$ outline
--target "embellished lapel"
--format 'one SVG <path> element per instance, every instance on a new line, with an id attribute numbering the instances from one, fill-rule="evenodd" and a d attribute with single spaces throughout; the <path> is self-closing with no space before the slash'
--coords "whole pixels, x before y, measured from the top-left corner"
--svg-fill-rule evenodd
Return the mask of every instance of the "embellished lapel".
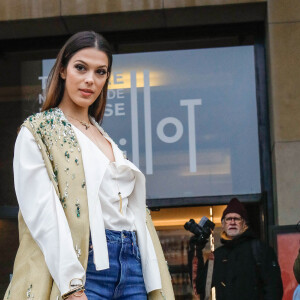
<path id="1" fill-rule="evenodd" d="M 83 143 L 80 145 L 82 150 L 82 157 L 84 168 L 88 201 L 88 207 L 90 220 L 90 224 L 91 234 L 94 252 L 94 260 L 97 270 L 100 270 L 109 268 L 108 250 L 106 240 L 104 223 L 102 215 L 102 210 L 100 200 L 98 195 L 100 187 L 102 180 L 107 168 L 109 161 L 103 153 L 102 156 L 99 149 L 99 155 L 91 157 L 91 150 L 89 149 L 90 145 L 87 140 L 87 143 Z"/>

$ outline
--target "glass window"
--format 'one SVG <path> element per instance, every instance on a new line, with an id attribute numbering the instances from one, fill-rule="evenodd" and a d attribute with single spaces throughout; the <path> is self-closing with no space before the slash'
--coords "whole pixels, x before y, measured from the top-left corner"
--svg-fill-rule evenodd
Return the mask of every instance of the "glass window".
<path id="1" fill-rule="evenodd" d="M 114 60 L 107 105 L 103 126 L 129 157 L 147 176 L 147 199 L 151 199 L 260 193 L 260 174 L 254 60 L 254 46 L 241 46 L 221 48 L 155 52 L 114 55 Z M 46 77 L 55 60 L 43 60 L 43 76 Z"/>

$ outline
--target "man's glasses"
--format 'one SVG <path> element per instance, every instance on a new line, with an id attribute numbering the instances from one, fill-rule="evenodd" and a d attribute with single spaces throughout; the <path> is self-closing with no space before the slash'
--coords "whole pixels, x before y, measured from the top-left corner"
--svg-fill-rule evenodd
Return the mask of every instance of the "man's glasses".
<path id="1" fill-rule="evenodd" d="M 240 223 L 242 220 L 242 218 L 238 217 L 228 217 L 224 219 L 226 223 L 231 223 L 233 221 L 236 223 Z"/>

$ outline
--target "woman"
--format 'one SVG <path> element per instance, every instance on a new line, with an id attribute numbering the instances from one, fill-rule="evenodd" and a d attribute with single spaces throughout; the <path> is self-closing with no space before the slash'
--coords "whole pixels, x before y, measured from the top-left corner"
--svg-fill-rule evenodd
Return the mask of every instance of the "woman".
<path id="1" fill-rule="evenodd" d="M 79 32 L 71 37 L 59 52 L 56 62 L 49 76 L 46 99 L 41 113 L 29 117 L 23 124 L 17 139 L 15 148 L 14 165 L 15 188 L 20 208 L 19 219 L 20 243 L 15 262 L 12 280 L 4 299 L 67 299 L 71 300 L 130 299 L 154 299 L 174 299 L 170 278 L 158 239 L 151 220 L 146 212 L 145 199 L 145 179 L 141 172 L 130 162 L 124 158 L 122 152 L 98 124 L 103 118 L 106 102 L 107 89 L 112 65 L 112 52 L 106 40 L 96 32 Z"/>

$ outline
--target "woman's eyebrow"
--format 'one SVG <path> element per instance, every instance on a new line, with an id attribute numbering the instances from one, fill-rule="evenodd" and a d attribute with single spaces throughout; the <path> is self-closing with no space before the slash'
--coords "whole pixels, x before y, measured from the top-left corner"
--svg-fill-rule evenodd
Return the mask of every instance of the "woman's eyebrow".
<path id="1" fill-rule="evenodd" d="M 77 60 L 73 63 L 79 62 L 84 63 L 82 64 L 89 65 L 87 63 L 81 60 Z M 106 65 L 101 65 L 96 68 L 100 68 L 104 67 L 108 68 L 108 66 Z"/>

